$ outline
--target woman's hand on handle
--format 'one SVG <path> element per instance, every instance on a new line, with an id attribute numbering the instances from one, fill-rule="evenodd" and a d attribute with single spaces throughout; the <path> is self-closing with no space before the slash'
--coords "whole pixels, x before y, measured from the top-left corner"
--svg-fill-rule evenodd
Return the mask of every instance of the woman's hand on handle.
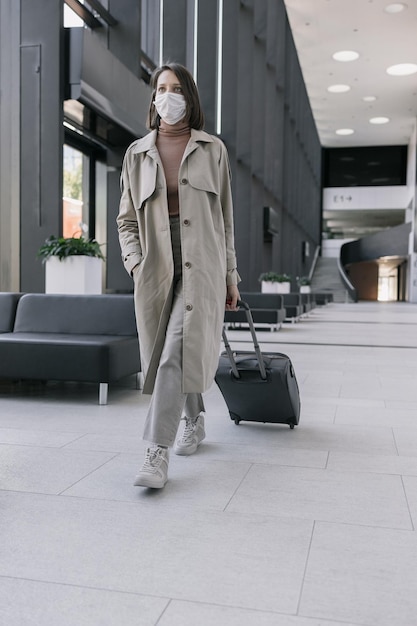
<path id="1" fill-rule="evenodd" d="M 237 302 L 240 298 L 239 290 L 236 285 L 229 285 L 227 287 L 226 304 L 225 309 L 230 311 L 234 311 L 238 310 Z"/>

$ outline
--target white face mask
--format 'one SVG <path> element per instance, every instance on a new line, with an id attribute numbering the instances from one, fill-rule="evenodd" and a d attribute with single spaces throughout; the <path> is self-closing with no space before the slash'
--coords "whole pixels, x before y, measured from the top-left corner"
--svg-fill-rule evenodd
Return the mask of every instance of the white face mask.
<path id="1" fill-rule="evenodd" d="M 184 95 L 170 92 L 166 92 L 162 94 L 159 94 L 155 97 L 154 104 L 157 111 L 162 120 L 169 125 L 173 125 L 175 124 L 184 118 L 186 111 L 186 104 Z"/>

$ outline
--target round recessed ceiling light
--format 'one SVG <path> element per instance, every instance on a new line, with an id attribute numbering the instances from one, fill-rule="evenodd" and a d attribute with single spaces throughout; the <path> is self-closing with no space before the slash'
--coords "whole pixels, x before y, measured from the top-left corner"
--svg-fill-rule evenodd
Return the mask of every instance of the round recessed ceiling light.
<path id="1" fill-rule="evenodd" d="M 374 117 L 369 119 L 369 122 L 372 124 L 385 124 L 389 122 L 391 120 L 387 117 L 382 116 L 380 117 Z"/>
<path id="2" fill-rule="evenodd" d="M 407 5 L 403 3 L 391 3 L 384 8 L 385 12 L 392 14 L 399 13 L 406 9 L 407 9 Z"/>
<path id="3" fill-rule="evenodd" d="M 411 75 L 417 72 L 417 64 L 413 63 L 402 63 L 400 64 L 394 65 L 387 68 L 386 72 L 390 75 L 395 76 L 406 76 Z"/>
<path id="4" fill-rule="evenodd" d="M 333 59 L 339 61 L 343 62 L 347 62 L 355 60 L 359 58 L 359 53 L 349 50 L 342 50 L 344 51 L 339 51 L 333 54 Z"/>
<path id="5" fill-rule="evenodd" d="M 327 90 L 332 93 L 344 93 L 350 91 L 351 87 L 349 85 L 341 84 L 336 84 L 328 87 Z"/>
<path id="6" fill-rule="evenodd" d="M 377 99 L 376 96 L 366 96 L 362 98 L 364 100 L 362 101 L 368 102 L 372 102 L 376 100 Z"/>
<path id="7" fill-rule="evenodd" d="M 339 135 L 350 135 L 354 133 L 354 130 L 349 128 L 342 128 L 335 131 L 335 133 Z"/>

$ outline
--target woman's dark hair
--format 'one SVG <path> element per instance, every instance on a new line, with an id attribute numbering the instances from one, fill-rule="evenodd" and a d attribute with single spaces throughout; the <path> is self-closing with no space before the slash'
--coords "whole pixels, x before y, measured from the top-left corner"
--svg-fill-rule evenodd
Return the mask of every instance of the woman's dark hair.
<path id="1" fill-rule="evenodd" d="M 154 105 L 154 101 L 156 94 L 156 89 L 159 77 L 163 71 L 170 70 L 175 74 L 181 86 L 186 103 L 186 118 L 191 129 L 202 130 L 204 126 L 204 115 L 201 106 L 198 90 L 194 80 L 190 72 L 181 64 L 169 62 L 155 69 L 151 77 L 150 84 L 152 88 L 152 95 L 148 113 L 147 126 L 150 129 L 154 129 L 159 128 L 160 118 Z"/>

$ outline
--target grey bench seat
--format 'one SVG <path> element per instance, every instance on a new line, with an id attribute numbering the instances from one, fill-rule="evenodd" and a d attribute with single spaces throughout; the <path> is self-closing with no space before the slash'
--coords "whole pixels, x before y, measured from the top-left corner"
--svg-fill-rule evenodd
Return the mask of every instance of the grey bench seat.
<path id="1" fill-rule="evenodd" d="M 108 384 L 141 371 L 139 347 L 134 312 L 133 295 L 75 295 L 25 294 L 19 299 L 12 332 L 0 333 L 0 378 L 19 379 L 94 382 L 99 383 L 99 402 L 104 405 L 107 401 Z"/>
<path id="2" fill-rule="evenodd" d="M 241 292 L 240 297 L 244 301 L 249 305 L 255 325 L 259 326 L 262 325 L 269 327 L 271 331 L 279 329 L 286 316 L 286 311 L 284 307 L 282 294 L 269 294 L 258 292 Z M 244 309 L 239 311 L 233 312 L 226 311 L 225 316 L 225 322 L 229 327 L 233 328 L 239 327 L 243 325 L 247 325 L 246 316 Z"/>
<path id="3" fill-rule="evenodd" d="M 314 309 L 316 305 L 316 301 L 311 293 L 300 293 L 301 301 L 303 308 L 303 314 L 307 314 Z"/>
<path id="4" fill-rule="evenodd" d="M 292 292 L 292 293 L 283 294 L 284 305 L 286 312 L 286 321 L 295 322 L 299 320 L 304 313 L 304 309 L 302 301 L 301 294 Z"/>
<path id="5" fill-rule="evenodd" d="M 17 305 L 19 300 L 23 294 L 16 292 L 0 292 L 0 333 L 12 332 L 15 320 Z"/>
<path id="6" fill-rule="evenodd" d="M 333 293 L 329 291 L 330 292 L 328 292 L 322 291 L 324 292 L 312 292 L 312 296 L 317 306 L 322 306 L 327 304 L 331 302 L 333 302 Z"/>

